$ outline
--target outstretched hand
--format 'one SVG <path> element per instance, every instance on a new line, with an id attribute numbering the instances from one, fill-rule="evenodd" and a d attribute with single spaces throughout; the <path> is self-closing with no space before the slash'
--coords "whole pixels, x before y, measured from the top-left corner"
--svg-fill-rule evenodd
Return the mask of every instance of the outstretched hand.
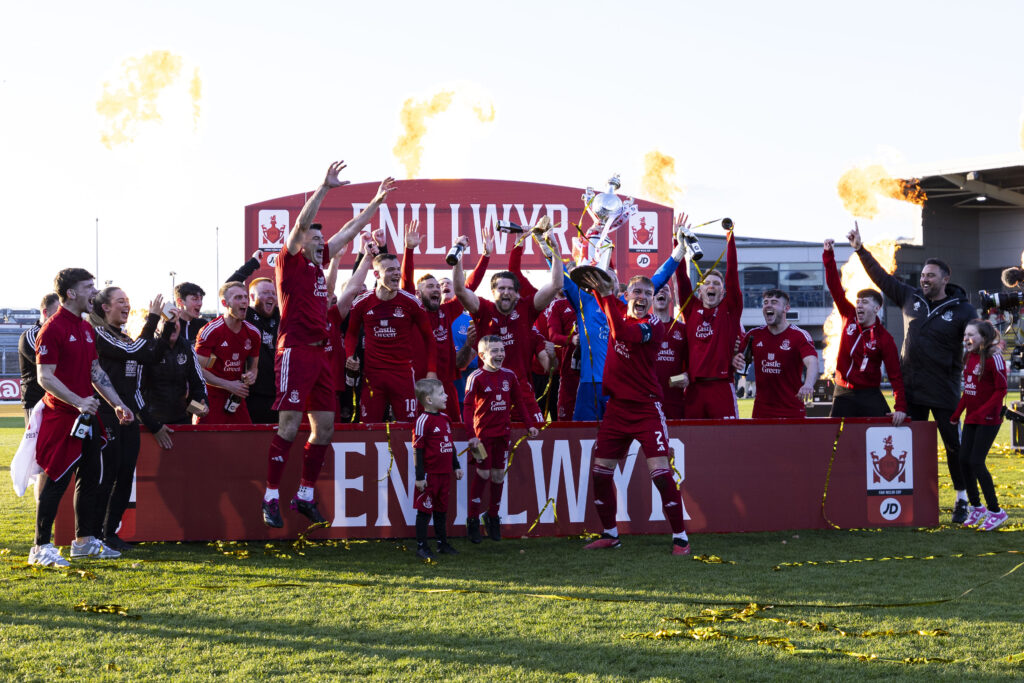
<path id="1" fill-rule="evenodd" d="M 149 308 L 149 315 L 161 315 L 163 307 L 163 295 L 158 293 L 153 299 L 150 303 Z"/>
<path id="2" fill-rule="evenodd" d="M 405 226 L 404 238 L 405 248 L 408 249 L 414 249 L 418 247 L 421 242 L 422 238 L 418 231 L 418 220 L 414 219 Z"/>
<path id="3" fill-rule="evenodd" d="M 385 202 L 389 194 L 397 188 L 395 178 L 391 177 L 387 177 L 380 185 L 377 193 L 373 201 L 375 203 L 380 204 Z"/>
<path id="4" fill-rule="evenodd" d="M 850 245 L 855 250 L 859 250 L 863 244 L 858 225 L 856 221 L 855 222 L 854 227 L 847 235 Z"/>
<path id="5" fill-rule="evenodd" d="M 483 229 L 484 251 L 484 255 L 489 257 L 495 253 L 495 246 L 494 231 L 493 227 L 488 226 Z M 468 238 L 466 238 L 466 246 L 468 246 Z"/>
<path id="6" fill-rule="evenodd" d="M 346 168 L 346 165 L 344 161 L 336 161 L 331 164 L 325 177 L 324 184 L 329 188 L 341 187 L 350 183 L 351 182 L 347 180 L 342 181 L 339 177 L 340 172 Z"/>

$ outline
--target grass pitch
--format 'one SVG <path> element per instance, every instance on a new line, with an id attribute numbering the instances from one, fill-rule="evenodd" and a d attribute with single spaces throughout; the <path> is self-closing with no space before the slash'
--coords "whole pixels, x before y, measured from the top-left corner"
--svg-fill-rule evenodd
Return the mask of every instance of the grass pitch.
<path id="1" fill-rule="evenodd" d="M 1024 677 L 1024 567 L 1014 571 L 1024 560 L 1024 458 L 1004 450 L 988 458 L 1002 501 L 1012 513 L 1006 530 L 986 534 L 955 528 L 790 532 L 694 536 L 693 547 L 706 561 L 670 557 L 667 536 L 625 537 L 621 550 L 584 554 L 579 538 L 510 540 L 473 546 L 458 538 L 461 555 L 426 565 L 413 557 L 413 542 L 392 541 L 307 544 L 146 544 L 116 562 L 75 563 L 73 571 L 31 570 L 25 563 L 32 536 L 34 506 L 30 499 L 13 497 L 6 471 L 21 434 L 21 414 L 7 408 L 0 425 L 0 577 L 0 678 L 11 680 L 274 679 L 626 680 L 826 678 L 1017 679 Z M 941 502 L 947 519 L 953 493 L 940 465 Z M 1008 444 L 1008 428 L 998 442 Z"/>

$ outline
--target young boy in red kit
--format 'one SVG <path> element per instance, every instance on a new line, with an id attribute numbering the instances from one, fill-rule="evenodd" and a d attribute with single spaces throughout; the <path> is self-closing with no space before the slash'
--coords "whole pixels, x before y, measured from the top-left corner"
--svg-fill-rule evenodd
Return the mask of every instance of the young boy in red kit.
<path id="1" fill-rule="evenodd" d="M 490 503 L 484 516 L 484 520 L 489 537 L 496 542 L 501 540 L 499 509 L 503 491 L 506 462 L 510 443 L 511 421 L 510 407 L 515 404 L 522 419 L 527 424 L 529 437 L 536 437 L 539 432 L 532 416 L 522 401 L 519 378 L 511 371 L 502 367 L 505 357 L 504 345 L 500 336 L 488 335 L 479 340 L 478 349 L 481 366 L 468 377 L 465 391 L 463 417 L 471 456 L 468 467 L 477 475 L 470 477 L 469 506 L 467 518 L 467 531 L 470 542 L 481 543 L 479 514 L 483 511 L 483 490 L 490 481 Z M 486 454 L 482 459 L 476 458 L 480 445 Z"/>
<path id="2" fill-rule="evenodd" d="M 416 494 L 412 503 L 417 512 L 416 520 L 417 556 L 423 559 L 430 559 L 434 557 L 427 543 L 427 528 L 432 517 L 438 544 L 438 552 L 442 554 L 458 554 L 447 541 L 447 514 L 451 480 L 450 470 L 454 470 L 456 479 L 462 479 L 463 475 L 455 450 L 448 416 L 441 412 L 446 405 L 447 397 L 442 381 L 436 379 L 424 378 L 415 383 L 416 397 L 423 411 L 415 423 L 413 441 L 415 457 Z"/>

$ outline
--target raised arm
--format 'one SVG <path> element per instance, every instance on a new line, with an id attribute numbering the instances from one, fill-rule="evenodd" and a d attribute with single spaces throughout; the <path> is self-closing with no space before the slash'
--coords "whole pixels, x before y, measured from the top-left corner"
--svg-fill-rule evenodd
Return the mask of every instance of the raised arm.
<path id="1" fill-rule="evenodd" d="M 404 239 L 404 251 L 401 266 L 401 289 L 415 295 L 416 293 L 416 288 L 414 280 L 414 251 L 419 245 L 421 241 L 421 237 L 418 232 L 418 220 L 413 219 L 410 223 L 405 226 Z"/>
<path id="2" fill-rule="evenodd" d="M 858 226 L 855 221 L 855 227 L 847 235 L 850 244 L 855 250 L 868 276 L 881 291 L 901 307 L 914 294 L 914 288 L 891 275 L 884 269 L 863 245 Z"/>
<path id="3" fill-rule="evenodd" d="M 841 316 L 848 318 L 855 316 L 856 310 L 846 297 L 841 281 L 834 254 L 834 239 L 825 239 L 822 258 L 824 266 L 826 283 L 838 311 Z"/>
<path id="4" fill-rule="evenodd" d="M 360 262 L 352 276 L 346 283 L 338 299 L 337 306 L 342 318 L 348 316 L 351 310 L 354 299 L 359 294 L 361 285 L 365 283 L 367 276 L 372 265 L 373 257 L 370 253 L 374 250 L 370 242 L 364 243 L 364 258 Z"/>
<path id="5" fill-rule="evenodd" d="M 493 229 L 486 229 L 484 235 L 484 249 L 476 265 L 466 279 L 465 284 L 466 288 L 475 292 L 484 279 L 489 262 L 490 256 L 494 253 L 495 245 L 493 233 Z"/>
<path id="6" fill-rule="evenodd" d="M 522 271 L 521 262 L 524 251 L 525 239 L 521 242 L 515 243 L 509 253 L 508 270 L 514 274 L 518 279 L 520 283 L 520 292 L 521 296 L 526 297 L 537 294 L 538 290 L 527 280 Z"/>
<path id="7" fill-rule="evenodd" d="M 534 297 L 534 308 L 538 311 L 543 311 L 554 299 L 557 293 L 564 288 L 564 276 L 563 265 L 558 250 L 558 240 L 552 240 L 555 250 L 552 254 L 550 268 L 551 279 L 539 289 Z"/>
<path id="8" fill-rule="evenodd" d="M 652 277 L 655 292 L 659 291 L 671 278 L 676 271 L 679 265 L 685 259 L 685 242 L 681 232 L 681 227 L 675 232 L 675 245 L 670 257 L 658 268 Z M 685 223 L 686 214 L 682 214 L 682 217 Z"/>
<path id="9" fill-rule="evenodd" d="M 260 267 L 263 254 L 262 250 L 256 250 L 253 255 L 225 280 L 225 282 L 244 282 Z"/>
<path id="10" fill-rule="evenodd" d="M 334 293 L 337 281 L 337 278 L 340 265 L 340 259 L 337 255 L 332 258 L 326 276 L 326 287 L 328 293 Z"/>
<path id="11" fill-rule="evenodd" d="M 479 310 L 480 302 L 476 294 L 471 290 L 466 287 L 464 270 L 463 270 L 461 259 L 453 266 L 452 273 L 452 279 L 455 296 L 459 301 L 467 312 L 473 315 Z M 468 239 L 464 236 L 460 236 L 459 241 L 465 239 L 468 244 Z"/>
<path id="12" fill-rule="evenodd" d="M 427 354 L 427 370 L 426 377 L 436 379 L 437 367 L 437 344 L 425 309 L 418 305 L 413 308 L 413 321 L 420 331 L 423 339 L 423 344 Z"/>
<path id="13" fill-rule="evenodd" d="M 330 189 L 348 184 L 351 181 L 341 181 L 338 174 L 347 166 L 343 161 L 337 161 L 330 165 L 323 182 L 307 200 L 286 239 L 286 248 L 291 255 L 295 255 L 301 250 L 305 237 L 306 232 L 313 223 L 320 206 L 327 193 Z"/>
<path id="14" fill-rule="evenodd" d="M 729 230 L 727 237 L 726 261 L 725 294 L 724 302 L 729 306 L 729 310 L 736 311 L 742 311 L 743 305 L 743 296 L 740 286 L 738 268 L 738 262 L 737 249 L 733 230 Z"/>
<path id="15" fill-rule="evenodd" d="M 388 195 L 396 189 L 394 177 L 388 177 L 381 184 L 376 195 L 367 207 L 357 216 L 344 225 L 341 230 L 330 238 L 327 243 L 328 252 L 331 258 L 353 240 L 356 235 L 369 223 L 379 208 L 386 200 Z"/>

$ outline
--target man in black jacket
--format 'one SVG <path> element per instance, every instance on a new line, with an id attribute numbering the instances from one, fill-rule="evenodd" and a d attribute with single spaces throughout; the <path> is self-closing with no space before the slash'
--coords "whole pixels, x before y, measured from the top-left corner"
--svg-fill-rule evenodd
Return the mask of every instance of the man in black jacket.
<path id="1" fill-rule="evenodd" d="M 246 399 L 246 406 L 253 423 L 258 424 L 265 423 L 274 424 L 278 423 L 278 413 L 272 408 L 276 395 L 275 372 L 274 368 L 280 313 L 277 306 L 277 292 L 273 280 L 263 277 L 253 279 L 248 286 L 250 304 L 246 312 L 246 320 L 255 326 L 261 333 L 261 343 L 256 382 L 249 388 L 249 395 Z M 260 267 L 263 252 L 258 250 L 243 265 L 228 278 L 227 282 L 244 282 Z"/>
<path id="2" fill-rule="evenodd" d="M 954 525 L 966 521 L 968 504 L 959 457 L 959 427 L 949 421 L 959 399 L 963 357 L 963 334 L 967 324 L 978 316 L 962 287 L 949 283 L 951 271 L 946 263 L 936 258 L 928 259 L 922 269 L 918 289 L 887 273 L 863 246 L 857 224 L 847 235 L 850 244 L 856 251 L 867 274 L 886 296 L 902 308 L 904 323 L 904 337 L 901 355 L 901 366 L 908 404 L 908 416 L 913 420 L 927 420 L 930 411 L 945 446 L 949 472 L 956 492 L 956 501 L 952 518 Z"/>
<path id="3" fill-rule="evenodd" d="M 55 293 L 49 293 L 43 297 L 40 306 L 40 320 L 20 335 L 18 347 L 19 351 L 19 361 L 21 377 L 21 399 L 25 414 L 25 423 L 28 427 L 31 412 L 37 402 L 43 398 L 45 392 L 39 385 L 37 380 L 36 355 L 35 341 L 43 323 L 52 315 L 56 313 L 59 307 L 59 296 Z"/>

